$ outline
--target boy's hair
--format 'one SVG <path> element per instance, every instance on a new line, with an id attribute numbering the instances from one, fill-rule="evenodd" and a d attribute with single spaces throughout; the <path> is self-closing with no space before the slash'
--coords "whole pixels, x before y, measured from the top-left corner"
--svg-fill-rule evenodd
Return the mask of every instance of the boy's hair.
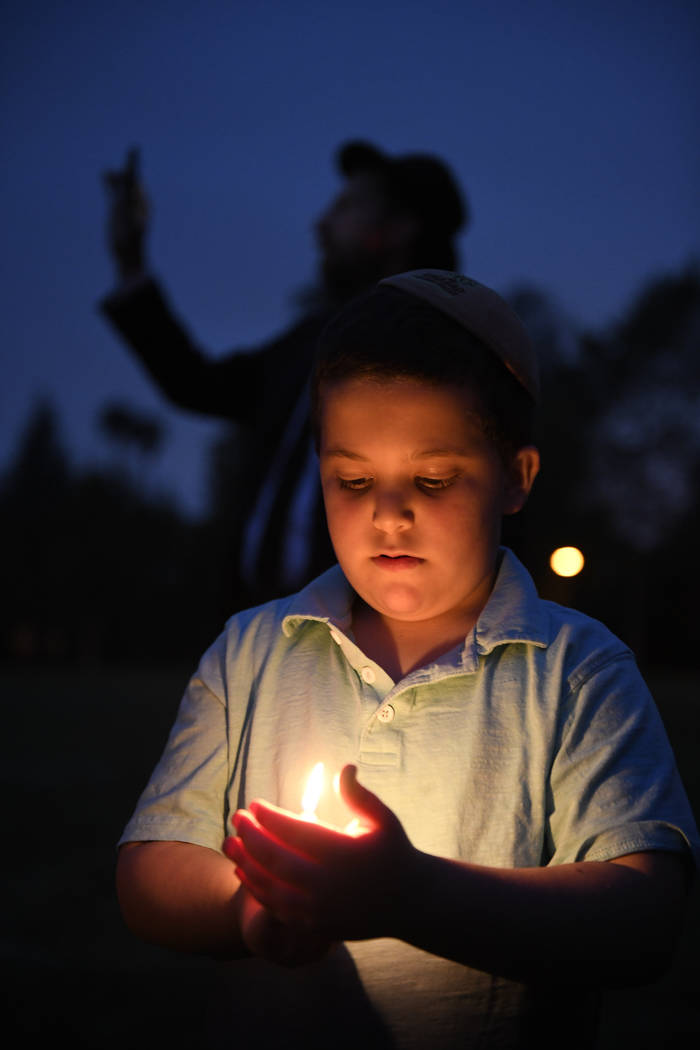
<path id="1" fill-rule="evenodd" d="M 534 442 L 536 398 L 511 371 L 493 349 L 440 307 L 436 308 L 423 298 L 392 285 L 396 277 L 380 283 L 371 291 L 352 301 L 330 321 L 320 336 L 312 378 L 312 419 L 317 445 L 319 441 L 320 411 L 324 388 L 344 380 L 366 378 L 378 380 L 412 379 L 438 386 L 467 387 L 478 395 L 479 413 L 485 434 L 493 441 L 505 463 L 509 462 L 517 450 Z"/>

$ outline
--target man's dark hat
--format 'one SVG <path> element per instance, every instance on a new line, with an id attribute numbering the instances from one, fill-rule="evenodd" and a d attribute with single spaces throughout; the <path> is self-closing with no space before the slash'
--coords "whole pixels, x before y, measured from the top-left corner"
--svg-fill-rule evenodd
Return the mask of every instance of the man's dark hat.
<path id="1" fill-rule="evenodd" d="M 344 176 L 364 173 L 375 174 L 380 177 L 392 202 L 422 219 L 434 229 L 451 236 L 469 224 L 470 216 L 468 203 L 446 165 L 433 155 L 419 153 L 393 156 L 384 153 L 373 145 L 363 140 L 353 140 L 341 145 L 337 155 L 337 165 Z"/>

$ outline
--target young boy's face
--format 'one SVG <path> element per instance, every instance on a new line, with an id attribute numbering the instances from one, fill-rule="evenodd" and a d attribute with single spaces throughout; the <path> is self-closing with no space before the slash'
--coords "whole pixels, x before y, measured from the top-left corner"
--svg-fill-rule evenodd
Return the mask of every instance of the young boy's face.
<path id="1" fill-rule="evenodd" d="M 520 450 L 511 470 L 506 468 L 495 446 L 485 435 L 475 412 L 478 403 L 472 391 L 408 380 L 349 379 L 330 386 L 322 394 L 320 421 L 320 469 L 329 530 L 340 565 L 352 586 L 365 602 L 387 620 L 426 621 L 441 617 L 447 630 L 471 625 L 488 598 L 492 585 L 503 513 L 514 513 L 524 502 L 537 469 L 534 449 Z"/>

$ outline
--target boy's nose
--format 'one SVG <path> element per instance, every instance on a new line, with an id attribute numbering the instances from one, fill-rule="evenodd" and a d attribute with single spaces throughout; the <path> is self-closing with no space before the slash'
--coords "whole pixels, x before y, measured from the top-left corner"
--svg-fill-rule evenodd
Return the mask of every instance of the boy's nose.
<path id="1" fill-rule="evenodd" d="M 414 515 L 409 502 L 400 491 L 396 491 L 376 494 L 373 515 L 373 524 L 378 530 L 390 533 L 407 529 L 413 524 Z"/>

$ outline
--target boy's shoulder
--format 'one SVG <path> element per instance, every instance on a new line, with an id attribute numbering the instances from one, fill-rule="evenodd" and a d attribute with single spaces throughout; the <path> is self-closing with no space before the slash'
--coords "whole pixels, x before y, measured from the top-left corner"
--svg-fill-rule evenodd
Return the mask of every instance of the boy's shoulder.
<path id="1" fill-rule="evenodd" d="M 580 679 L 611 660 L 634 660 L 631 650 L 603 623 L 580 611 L 540 597 L 528 571 L 511 551 L 504 550 L 494 590 L 477 624 L 478 650 L 485 655 L 508 643 L 524 643 L 540 649 L 549 667 L 557 666 L 563 674 Z"/>
<path id="2" fill-rule="evenodd" d="M 294 645 L 297 630 L 304 622 L 317 622 L 325 625 L 330 634 L 333 625 L 349 623 L 353 592 L 337 564 L 314 580 L 300 591 L 235 613 L 229 618 L 220 634 L 202 656 L 195 677 L 206 683 L 208 688 L 221 697 L 227 694 L 230 683 L 256 677 L 264 665 L 269 669 L 285 658 Z"/>
<path id="3" fill-rule="evenodd" d="M 637 663 L 631 649 L 602 622 L 578 610 L 544 599 L 542 603 L 551 623 L 551 640 L 549 646 L 549 663 L 562 663 L 570 686 L 573 690 L 609 664 L 629 662 L 631 668 Z"/>
<path id="4" fill-rule="evenodd" d="M 299 591 L 235 613 L 227 621 L 223 631 L 214 645 L 241 648 L 251 647 L 256 650 L 268 652 L 272 648 L 285 645 L 303 622 L 314 621 L 343 628 L 350 624 L 353 593 L 339 565 L 334 565 Z"/>

